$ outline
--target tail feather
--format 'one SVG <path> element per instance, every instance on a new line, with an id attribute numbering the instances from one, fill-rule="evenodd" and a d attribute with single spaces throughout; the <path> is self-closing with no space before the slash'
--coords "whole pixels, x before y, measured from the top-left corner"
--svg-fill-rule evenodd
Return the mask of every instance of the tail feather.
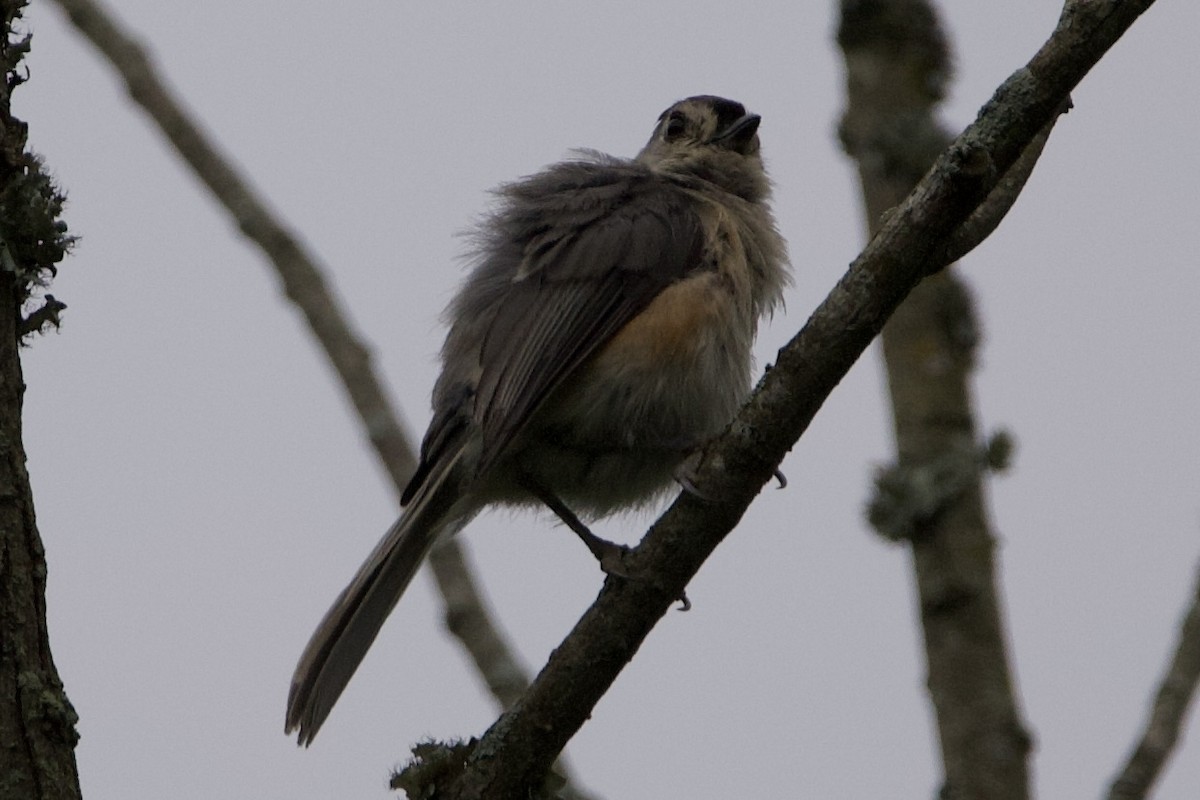
<path id="1" fill-rule="evenodd" d="M 463 492 L 457 466 L 461 456 L 461 450 L 425 482 L 405 512 L 390 528 L 328 611 L 309 641 L 294 673 L 288 699 L 285 732 L 299 731 L 298 742 L 306 747 L 311 743 L 376 637 L 386 619 L 399 600 L 439 535 L 448 528 L 461 526 L 463 521 L 455 506 Z"/>

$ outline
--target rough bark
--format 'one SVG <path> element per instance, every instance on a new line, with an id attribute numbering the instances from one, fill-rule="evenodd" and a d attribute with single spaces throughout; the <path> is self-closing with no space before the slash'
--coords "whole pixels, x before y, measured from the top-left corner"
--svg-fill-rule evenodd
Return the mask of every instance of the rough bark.
<path id="1" fill-rule="evenodd" d="M 22 407 L 25 388 L 19 355 L 20 338 L 35 317 L 42 319 L 53 301 L 56 314 L 63 304 L 50 300 L 26 320 L 21 314 L 32 290 L 50 274 L 70 242 L 57 218 L 63 199 L 40 171 L 40 163 L 26 152 L 26 125 L 10 115 L 11 91 L 23 81 L 17 65 L 28 48 L 29 38 L 14 37 L 12 25 L 25 3 L 2 1 L 3 31 L 0 46 L 3 79 L 0 83 L 0 800 L 62 800 L 81 796 L 74 751 L 78 738 L 75 713 L 66 696 L 51 655 L 47 628 L 45 591 L 47 572 L 44 549 L 37 527 L 22 435 Z"/>

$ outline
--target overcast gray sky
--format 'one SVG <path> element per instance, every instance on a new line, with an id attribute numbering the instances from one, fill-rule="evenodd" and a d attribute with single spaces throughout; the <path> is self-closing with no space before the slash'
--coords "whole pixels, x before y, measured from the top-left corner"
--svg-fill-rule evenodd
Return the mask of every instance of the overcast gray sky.
<path id="1" fill-rule="evenodd" d="M 63 329 L 24 350 L 28 458 L 50 570 L 49 597 L 53 652 L 81 720 L 80 771 L 89 798 L 384 798 L 387 773 L 417 738 L 478 735 L 496 713 L 440 626 L 431 580 L 412 587 L 311 749 L 301 751 L 281 732 L 289 676 L 315 623 L 394 516 L 391 496 L 318 352 L 261 261 L 125 97 L 111 73 L 49 3 L 35 3 L 27 18 L 34 35 L 30 79 L 13 105 L 70 196 L 67 221 L 84 238 L 51 290 L 70 306 Z M 276 207 L 331 266 L 337 290 L 367 337 L 416 435 L 424 428 L 442 332 L 437 316 L 459 280 L 460 231 L 487 205 L 487 190 L 585 146 L 632 156 L 669 103 L 697 92 L 731 96 L 764 116 L 761 134 L 797 276 L 786 310 L 759 337 L 763 363 L 803 322 L 863 244 L 855 176 L 832 135 L 843 102 L 832 2 L 539 4 L 243 2 L 180 3 L 122 0 L 115 10 L 150 45 L 165 74 Z M 1200 556 L 1200 274 L 1195 243 L 1200 180 L 1200 4 L 1159 2 L 1081 85 L 1024 195 L 997 233 L 965 262 L 987 332 L 976 389 L 984 427 L 1009 427 L 1020 441 L 1013 471 L 990 484 L 1019 690 L 1037 745 L 1034 774 L 1042 798 L 1095 798 L 1125 754 L 1163 664 Z M 666 617 L 569 748 L 584 782 L 606 798 L 732 797 L 929 798 L 939 777 L 905 550 L 880 543 L 861 521 L 871 469 L 892 451 L 878 355 L 873 349 L 838 388 L 785 465 L 789 489 L 766 492 L 688 590 L 695 609 Z M 465 533 L 494 603 L 527 662 L 539 666 L 599 590 L 602 577 L 582 546 L 544 516 L 486 514 Z M 957 130 L 1050 33 L 1060 4 L 1047 0 L 943 4 L 959 65 L 945 119 Z M 1158 797 L 1193 798 L 1200 784 L 1200 726 L 1194 719 Z M 600 525 L 613 538 L 636 541 L 648 520 L 637 516 Z"/>

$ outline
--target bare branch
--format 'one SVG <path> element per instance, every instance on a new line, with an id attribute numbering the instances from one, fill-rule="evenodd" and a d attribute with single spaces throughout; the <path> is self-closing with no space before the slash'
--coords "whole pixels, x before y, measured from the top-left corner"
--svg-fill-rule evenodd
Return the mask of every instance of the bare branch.
<path id="1" fill-rule="evenodd" d="M 961 259 L 986 239 L 995 230 L 1011 208 L 1023 189 L 1048 140 L 1050 133 L 1062 114 L 1066 113 L 1074 106 L 1068 96 L 1062 104 L 1060 114 L 1056 114 L 1034 137 L 984 201 L 945 244 L 944 249 L 935 255 L 930 264 L 930 272 L 940 269 Z"/>
<path id="2" fill-rule="evenodd" d="M 1190 606 L 1181 625 L 1178 642 L 1170 664 L 1159 686 L 1150 715 L 1143 731 L 1120 775 L 1112 782 L 1107 800 L 1140 800 L 1148 795 L 1175 747 L 1189 707 L 1200 681 L 1200 571 L 1198 571 Z"/>
<path id="3" fill-rule="evenodd" d="M 463 549 L 439 546 L 430 554 L 429 561 L 445 603 L 444 622 L 447 629 L 467 650 L 491 693 L 502 709 L 509 708 L 529 686 L 529 678 L 526 669 L 516 662 L 512 649 L 500 630 L 492 624 L 486 613 L 486 603 L 478 592 Z"/>

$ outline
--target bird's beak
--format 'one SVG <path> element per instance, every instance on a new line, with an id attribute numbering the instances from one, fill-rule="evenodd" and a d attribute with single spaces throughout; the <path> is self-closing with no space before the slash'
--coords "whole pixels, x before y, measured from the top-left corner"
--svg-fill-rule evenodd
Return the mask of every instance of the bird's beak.
<path id="1" fill-rule="evenodd" d="M 762 117 L 756 114 L 746 114 L 732 123 L 713 137 L 712 142 L 744 154 L 748 154 L 754 149 L 752 144 Z"/>

